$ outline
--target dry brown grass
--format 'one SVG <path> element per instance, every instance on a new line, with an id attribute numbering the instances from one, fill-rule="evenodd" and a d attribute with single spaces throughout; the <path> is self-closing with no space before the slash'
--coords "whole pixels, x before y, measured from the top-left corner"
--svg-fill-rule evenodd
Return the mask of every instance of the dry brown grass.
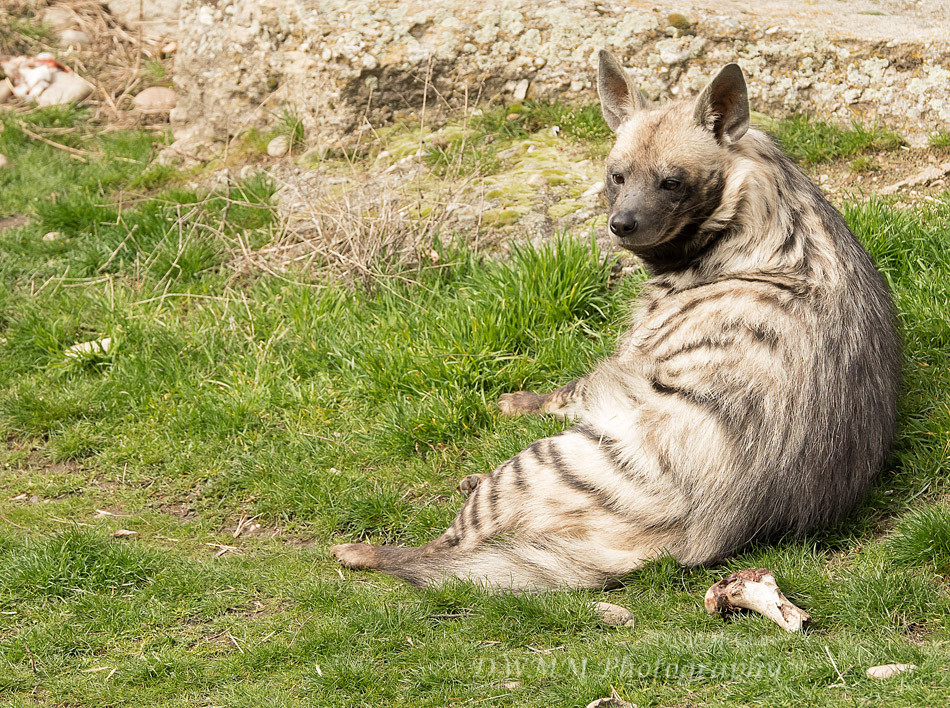
<path id="1" fill-rule="evenodd" d="M 397 185 L 378 179 L 362 182 L 333 183 L 322 178 L 314 184 L 291 180 L 281 183 L 278 201 L 281 218 L 278 230 L 268 245 L 254 251 L 242 248 L 234 263 L 239 271 L 261 269 L 271 273 L 308 272 L 364 283 L 375 281 L 385 273 L 405 271 L 425 262 L 438 261 L 431 246 L 444 218 L 447 200 L 429 195 L 410 195 Z"/>

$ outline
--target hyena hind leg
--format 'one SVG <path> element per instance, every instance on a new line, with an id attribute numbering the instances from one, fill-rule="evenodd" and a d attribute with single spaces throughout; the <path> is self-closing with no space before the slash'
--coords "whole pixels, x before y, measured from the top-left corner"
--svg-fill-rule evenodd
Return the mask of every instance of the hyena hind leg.
<path id="1" fill-rule="evenodd" d="M 513 416 L 530 413 L 537 414 L 548 414 L 563 418 L 571 417 L 575 415 L 582 387 L 578 386 L 584 379 L 577 379 L 547 394 L 542 394 L 526 391 L 521 391 L 503 395 L 499 398 L 498 407 L 503 414 Z"/>

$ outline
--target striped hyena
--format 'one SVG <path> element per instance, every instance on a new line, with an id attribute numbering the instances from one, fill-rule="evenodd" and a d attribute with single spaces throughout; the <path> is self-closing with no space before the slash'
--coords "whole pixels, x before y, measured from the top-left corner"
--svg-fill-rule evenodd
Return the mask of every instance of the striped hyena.
<path id="1" fill-rule="evenodd" d="M 469 579 L 499 588 L 598 587 L 666 551 L 683 564 L 709 563 L 756 539 L 834 523 L 858 503 L 883 465 L 894 435 L 900 356 L 888 290 L 865 252 L 834 208 L 767 135 L 750 128 L 746 84 L 737 64 L 726 65 L 695 101 L 676 101 L 658 108 L 648 108 L 617 59 L 602 51 L 597 81 L 605 119 L 618 138 L 606 162 L 606 195 L 611 207 L 609 227 L 622 246 L 638 255 L 651 275 L 637 300 L 630 325 L 613 354 L 591 373 L 549 394 L 518 392 L 501 397 L 504 413 L 546 413 L 578 420 L 574 428 L 535 443 L 488 474 L 467 476 L 459 486 L 470 496 L 445 534 L 419 549 L 344 543 L 332 551 L 348 567 L 378 569 L 422 586 L 453 578 Z"/>

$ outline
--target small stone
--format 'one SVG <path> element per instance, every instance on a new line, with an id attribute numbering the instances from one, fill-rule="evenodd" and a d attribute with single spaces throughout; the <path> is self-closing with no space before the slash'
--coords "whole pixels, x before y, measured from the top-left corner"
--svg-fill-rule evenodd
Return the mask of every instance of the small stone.
<path id="1" fill-rule="evenodd" d="M 598 181 L 592 185 L 583 193 L 582 198 L 591 198 L 600 194 L 604 190 L 605 186 L 604 182 Z"/>
<path id="2" fill-rule="evenodd" d="M 165 87 L 156 87 L 148 87 L 142 91 L 133 98 L 133 104 L 136 109 L 145 112 L 169 112 L 174 108 L 177 102 L 177 94 L 173 89 Z"/>
<path id="3" fill-rule="evenodd" d="M 634 626 L 634 615 L 627 609 L 610 603 L 602 602 L 598 602 L 594 604 L 594 608 L 603 623 L 610 626 L 621 626 L 630 627 Z"/>
<path id="4" fill-rule="evenodd" d="M 244 165 L 241 169 L 239 173 L 239 177 L 241 180 L 245 180 L 252 176 L 256 170 L 255 166 L 251 165 Z"/>
<path id="5" fill-rule="evenodd" d="M 267 146 L 267 154 L 272 157 L 281 157 L 287 154 L 290 149 L 290 139 L 284 135 L 279 135 L 270 141 Z"/>
<path id="6" fill-rule="evenodd" d="M 900 673 L 916 670 L 917 666 L 913 664 L 889 664 L 871 667 L 866 670 L 866 675 L 872 679 L 886 679 Z"/>
<path id="7" fill-rule="evenodd" d="M 184 161 L 183 155 L 175 149 L 169 146 L 162 149 L 155 158 L 155 163 L 164 166 L 174 166 L 181 165 Z"/>
<path id="8" fill-rule="evenodd" d="M 53 29 L 62 31 L 70 28 L 74 26 L 76 22 L 76 18 L 74 14 L 71 10 L 63 6 L 56 5 L 45 8 L 40 14 L 40 20 Z"/>
<path id="9" fill-rule="evenodd" d="M 126 538 L 133 537 L 138 535 L 138 533 L 134 531 L 126 529 L 118 529 L 110 534 L 111 537 L 116 538 Z"/>
<path id="10" fill-rule="evenodd" d="M 506 680 L 492 685 L 493 687 L 498 688 L 509 690 L 516 690 L 522 686 L 521 682 L 516 680 Z"/>
<path id="11" fill-rule="evenodd" d="M 43 241 L 53 241 L 58 239 L 61 237 L 61 233 L 57 231 L 50 231 L 45 234 L 42 238 Z"/>
<path id="12" fill-rule="evenodd" d="M 5 155 L 1 154 L 0 155 L 0 169 L 7 167 L 8 163 L 8 161 Z"/>
<path id="13" fill-rule="evenodd" d="M 100 355 L 107 354 L 110 350 L 112 346 L 112 339 L 107 337 L 99 340 L 84 342 L 73 345 L 67 348 L 64 353 L 66 357 L 74 358 L 78 358 L 91 355 Z"/>
<path id="14" fill-rule="evenodd" d="M 90 37 L 83 31 L 72 29 L 67 29 L 61 32 L 60 37 L 62 43 L 68 45 L 82 46 L 89 45 L 91 41 Z"/>
<path id="15" fill-rule="evenodd" d="M 526 180 L 526 184 L 530 186 L 542 186 L 547 184 L 547 180 L 542 174 L 538 173 L 534 173 Z"/>
<path id="16" fill-rule="evenodd" d="M 520 101 L 525 99 L 527 95 L 529 84 L 529 79 L 523 79 L 518 81 L 514 89 L 513 94 L 514 99 Z"/>
<path id="17" fill-rule="evenodd" d="M 93 85 L 76 74 L 57 71 L 53 76 L 52 82 L 36 99 L 37 106 L 48 106 L 80 103 L 91 95 L 94 90 Z"/>
<path id="18" fill-rule="evenodd" d="M 610 697 L 598 699 L 588 704 L 585 708 L 636 708 L 635 705 L 623 700 L 617 693 L 616 691 L 612 689 Z"/>
<path id="19" fill-rule="evenodd" d="M 178 46 L 176 41 L 172 41 L 164 45 L 161 49 L 161 53 L 164 55 L 169 55 L 174 54 L 177 50 Z"/>

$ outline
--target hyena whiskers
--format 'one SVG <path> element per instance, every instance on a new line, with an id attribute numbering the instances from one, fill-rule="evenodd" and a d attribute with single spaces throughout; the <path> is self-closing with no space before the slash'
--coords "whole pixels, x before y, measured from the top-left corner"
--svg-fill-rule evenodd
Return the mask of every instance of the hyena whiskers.
<path id="1" fill-rule="evenodd" d="M 756 539 L 833 523 L 859 503 L 884 462 L 894 435 L 900 354 L 888 291 L 869 258 L 833 207 L 766 135 L 750 128 L 745 82 L 737 65 L 726 66 L 694 102 L 680 101 L 649 109 L 615 57 L 601 52 L 598 82 L 604 116 L 618 137 L 606 164 L 606 195 L 611 207 L 609 226 L 622 246 L 638 254 L 651 274 L 637 300 L 630 325 L 613 354 L 589 374 L 546 395 L 522 391 L 501 397 L 504 413 L 546 413 L 578 420 L 564 433 L 535 442 L 490 474 L 468 476 L 460 487 L 470 495 L 449 530 L 419 549 L 344 543 L 332 550 L 344 566 L 382 570 L 422 586 L 460 577 L 504 589 L 599 587 L 666 551 L 685 564 L 707 564 Z"/>

